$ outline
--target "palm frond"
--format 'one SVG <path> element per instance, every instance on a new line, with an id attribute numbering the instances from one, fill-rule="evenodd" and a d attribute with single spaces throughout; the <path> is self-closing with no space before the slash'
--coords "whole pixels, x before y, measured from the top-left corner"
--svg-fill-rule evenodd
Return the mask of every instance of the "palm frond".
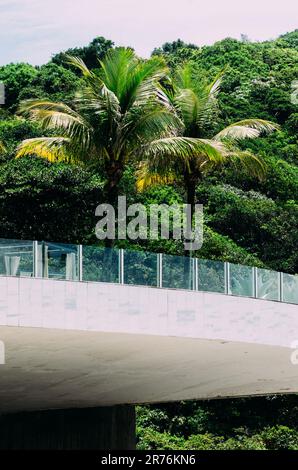
<path id="1" fill-rule="evenodd" d="M 198 133 L 198 128 L 203 128 L 208 117 L 217 107 L 217 101 L 216 99 L 219 92 L 224 71 L 220 72 L 211 83 L 207 83 L 205 79 L 197 75 L 194 69 L 192 69 L 192 63 L 188 63 L 178 70 L 176 77 L 176 90 L 175 103 L 181 114 L 187 131 L 191 133 Z"/>
<path id="2" fill-rule="evenodd" d="M 171 184 L 177 181 L 177 174 L 173 171 L 163 175 L 153 170 L 150 166 L 148 162 L 142 162 L 136 172 L 136 188 L 138 192 L 142 192 L 148 188 L 153 186 L 165 184 Z"/>
<path id="3" fill-rule="evenodd" d="M 108 53 L 105 58 L 101 63 L 103 74 L 102 78 L 107 88 L 113 92 L 117 96 L 123 113 L 125 113 L 133 104 L 144 105 L 151 99 L 155 99 L 167 103 L 167 97 L 158 83 L 167 75 L 168 71 L 164 61 L 161 58 L 155 57 L 145 62 L 138 59 L 131 49 L 123 48 L 116 48 Z"/>
<path id="4" fill-rule="evenodd" d="M 221 143 L 206 139 L 195 139 L 183 137 L 173 137 L 171 138 L 160 139 L 153 142 L 139 154 L 145 159 L 141 163 L 136 173 L 137 181 L 137 188 L 140 192 L 150 186 L 158 184 L 169 184 L 179 180 L 182 174 L 186 172 L 191 173 L 194 169 L 201 174 L 207 171 L 213 166 L 224 162 L 224 159 L 227 155 L 227 148 Z"/>
<path id="5" fill-rule="evenodd" d="M 138 145 L 164 137 L 177 136 L 179 131 L 183 129 L 183 125 L 178 116 L 174 112 L 170 112 L 167 108 L 156 104 L 157 103 L 150 103 L 146 106 L 137 108 L 133 107 L 129 112 L 127 112 L 123 120 L 122 127 L 123 125 L 121 140 L 127 139 L 131 145 Z"/>
<path id="6" fill-rule="evenodd" d="M 194 77 L 192 64 L 191 62 L 187 62 L 181 66 L 177 68 L 174 77 L 174 82 L 178 89 L 192 89 L 193 87 L 193 79 Z"/>
<path id="7" fill-rule="evenodd" d="M 105 56 L 104 60 L 100 61 L 100 64 L 102 72 L 102 78 L 107 88 L 113 92 L 121 103 L 122 91 L 125 86 L 125 81 L 126 79 L 134 69 L 137 65 L 137 59 L 132 49 L 121 47 L 117 48 L 109 51 Z"/>
<path id="8" fill-rule="evenodd" d="M 170 169 L 174 168 L 175 165 L 180 165 L 189 170 L 191 162 L 197 162 L 198 166 L 201 166 L 205 161 L 209 161 L 215 164 L 223 161 L 225 151 L 225 147 L 220 143 L 205 139 L 201 139 L 182 137 L 172 137 L 155 140 L 143 148 L 140 153 L 142 158 L 147 159 L 150 163 L 151 168 L 155 168 L 160 174 L 164 174 Z"/>
<path id="9" fill-rule="evenodd" d="M 44 137 L 40 138 L 26 139 L 18 146 L 17 151 L 16 158 L 19 158 L 30 155 L 35 155 L 46 159 L 51 162 L 63 161 L 70 162 L 75 162 L 75 158 L 72 154 L 67 152 L 67 146 L 70 142 L 70 139 L 63 137 Z"/>
<path id="10" fill-rule="evenodd" d="M 238 170 L 240 168 L 245 170 L 248 174 L 257 178 L 261 181 L 265 179 L 266 173 L 266 167 L 265 163 L 262 158 L 254 154 L 248 150 L 243 151 L 238 149 L 231 150 L 226 156 L 226 161 L 230 161 L 235 164 Z"/>
<path id="11" fill-rule="evenodd" d="M 81 89 L 81 92 L 78 93 L 77 101 L 80 101 L 81 95 L 87 97 L 88 100 L 92 98 L 95 99 L 102 93 L 102 89 L 105 84 L 101 77 L 97 74 L 90 70 L 83 61 L 83 60 L 78 57 L 68 56 L 68 63 L 72 65 L 80 70 L 83 76 L 84 80 L 84 84 Z"/>
<path id="12" fill-rule="evenodd" d="M 258 137 L 263 134 L 269 134 L 279 129 L 279 125 L 266 120 L 258 119 L 246 119 L 234 123 L 228 126 L 217 134 L 213 139 L 218 141 L 226 139 L 235 140 L 242 140 L 248 138 L 254 138 Z"/>
<path id="13" fill-rule="evenodd" d="M 62 103 L 56 103 L 48 101 L 38 100 L 28 100 L 21 103 L 19 110 L 20 113 L 32 120 L 39 122 L 43 129 L 48 130 L 56 129 L 57 133 L 69 138 L 77 146 L 87 151 L 91 148 L 93 130 L 88 122 L 78 113 L 73 110 L 68 106 Z"/>
<path id="14" fill-rule="evenodd" d="M 168 69 L 163 59 L 159 57 L 154 57 L 144 63 L 140 64 L 138 69 L 132 78 L 127 84 L 127 94 L 128 108 L 133 105 L 140 106 L 147 104 L 150 101 L 155 101 L 167 107 L 171 108 L 171 103 L 161 85 L 161 81 L 168 78 Z"/>
<path id="15" fill-rule="evenodd" d="M 48 111 L 59 112 L 74 115 L 76 115 L 75 111 L 73 111 L 70 107 L 65 104 L 61 102 L 54 102 L 47 100 L 33 99 L 25 100 L 21 102 L 18 109 L 18 113 L 25 117 L 33 119 L 37 116 L 38 118 L 38 113 L 44 111 Z"/>
<path id="16" fill-rule="evenodd" d="M 220 89 L 225 69 L 217 74 L 211 83 L 205 85 L 204 83 L 198 87 L 197 86 L 196 92 L 199 101 L 199 105 L 197 110 L 196 123 L 200 128 L 204 128 L 204 127 L 210 118 L 218 109 L 218 103 L 217 99 Z"/>
<path id="17" fill-rule="evenodd" d="M 189 89 L 180 89 L 174 99 L 176 106 L 180 112 L 182 117 L 183 122 L 186 128 L 188 128 L 197 123 L 198 112 L 201 104 L 197 95 L 193 90 L 188 88 Z"/>
<path id="18" fill-rule="evenodd" d="M 95 90 L 88 86 L 80 90 L 76 97 L 75 102 L 78 108 L 82 112 L 90 112 L 90 111 L 96 115 L 104 122 L 108 121 L 118 123 L 122 117 L 119 101 L 114 93 L 110 90 L 103 84 L 99 90 Z"/>
<path id="19" fill-rule="evenodd" d="M 213 81 L 209 84 L 207 88 L 209 97 L 212 98 L 216 98 L 220 92 L 222 81 L 223 80 L 226 69 L 226 67 L 220 71 L 214 78 Z"/>
<path id="20" fill-rule="evenodd" d="M 67 54 L 65 54 L 66 61 L 68 64 L 73 66 L 79 70 L 80 70 L 82 74 L 85 78 L 92 79 L 95 77 L 95 74 L 91 71 L 89 69 L 81 58 L 76 56 L 72 56 Z"/>

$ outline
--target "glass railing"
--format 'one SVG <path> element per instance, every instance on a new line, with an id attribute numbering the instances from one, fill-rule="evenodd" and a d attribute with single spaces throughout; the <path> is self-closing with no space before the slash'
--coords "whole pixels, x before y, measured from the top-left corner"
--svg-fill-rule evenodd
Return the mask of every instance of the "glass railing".
<path id="1" fill-rule="evenodd" d="M 298 275 L 293 275 L 277 272 L 262 268 L 257 268 L 218 261 L 123 249 L 76 245 L 47 242 L 11 240 L 0 239 L 0 275 L 5 276 L 33 277 L 66 280 L 117 283 L 124 284 L 211 292 L 298 304 Z"/>

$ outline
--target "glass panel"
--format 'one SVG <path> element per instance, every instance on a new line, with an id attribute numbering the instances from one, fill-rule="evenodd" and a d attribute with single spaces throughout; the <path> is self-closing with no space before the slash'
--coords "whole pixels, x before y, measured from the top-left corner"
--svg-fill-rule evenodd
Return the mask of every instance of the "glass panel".
<path id="1" fill-rule="evenodd" d="M 38 277 L 43 277 L 47 278 L 71 280 L 78 280 L 78 245 L 52 243 L 48 242 L 38 242 L 37 265 L 37 273 Z"/>
<path id="2" fill-rule="evenodd" d="M 279 300 L 279 273 L 274 271 L 270 270 L 259 268 L 257 270 L 257 297 L 261 299 L 274 300 Z"/>
<path id="3" fill-rule="evenodd" d="M 82 246 L 83 254 L 83 281 L 107 282 L 118 283 L 119 281 L 119 250 L 110 248 L 91 246 Z"/>
<path id="4" fill-rule="evenodd" d="M 251 267 L 233 264 L 230 263 L 230 280 L 229 293 L 233 295 L 252 297 L 253 295 L 253 268 Z"/>
<path id="5" fill-rule="evenodd" d="M 0 275 L 11 276 L 24 276 L 33 277 L 33 241 L 26 241 L 10 240 L 0 239 Z"/>
<path id="6" fill-rule="evenodd" d="M 157 254 L 139 251 L 124 250 L 124 280 L 125 284 L 146 285 L 153 286 L 157 286 Z"/>
<path id="7" fill-rule="evenodd" d="M 58 279 L 79 280 L 79 268 L 78 249 L 77 245 L 44 242 L 37 242 L 37 276 Z M 82 246 L 83 281 L 109 282 L 119 283 L 119 250 L 93 246 Z M 33 251 L 34 243 L 30 241 L 24 241 L 0 239 L 0 275 L 13 276 L 33 276 L 33 264 L 34 260 Z M 158 254 L 139 251 L 124 250 L 124 282 L 127 284 L 157 286 L 158 282 Z M 162 286 L 166 288 L 194 289 L 194 274 L 195 262 L 193 258 L 169 255 L 162 255 Z M 198 259 L 198 290 L 203 291 L 225 293 L 225 274 L 224 263 L 220 261 Z M 253 268 L 229 263 L 230 274 L 229 293 L 233 295 L 252 297 L 254 293 L 253 276 Z M 279 300 L 279 273 L 259 267 L 256 271 L 257 298 L 272 300 Z M 283 301 L 298 304 L 298 275 L 292 275 L 283 273 Z"/>
<path id="8" fill-rule="evenodd" d="M 170 288 L 187 289 L 193 289 L 194 269 L 194 259 L 189 257 L 176 256 L 168 255 L 162 255 L 162 287 Z"/>
<path id="9" fill-rule="evenodd" d="M 292 275 L 284 273 L 283 274 L 283 301 L 286 302 L 298 304 L 298 275 Z"/>
<path id="10" fill-rule="evenodd" d="M 225 281 L 224 266 L 224 262 L 218 261 L 208 260 L 202 259 L 198 259 L 198 287 L 199 291 L 205 291 L 214 292 L 225 293 Z"/>

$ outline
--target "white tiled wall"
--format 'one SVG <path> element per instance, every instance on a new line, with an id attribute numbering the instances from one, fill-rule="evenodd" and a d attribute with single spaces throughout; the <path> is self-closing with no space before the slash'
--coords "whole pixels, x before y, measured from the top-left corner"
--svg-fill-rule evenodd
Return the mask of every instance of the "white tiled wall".
<path id="1" fill-rule="evenodd" d="M 298 306 L 284 303 L 199 292 L 119 285 L 114 284 L 62 281 L 26 278 L 0 277 L 0 325 L 53 328 L 66 329 L 104 331 L 215 339 L 277 345 L 289 347 L 293 341 L 298 340 Z"/>

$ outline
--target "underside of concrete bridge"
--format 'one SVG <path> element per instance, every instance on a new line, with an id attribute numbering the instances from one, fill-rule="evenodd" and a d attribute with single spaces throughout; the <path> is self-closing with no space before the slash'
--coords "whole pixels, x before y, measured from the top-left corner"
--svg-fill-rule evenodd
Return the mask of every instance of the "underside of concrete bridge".
<path id="1" fill-rule="evenodd" d="M 0 366 L 0 448 L 69 448 L 130 449 L 134 447 L 134 404 L 196 399 L 207 399 L 298 392 L 298 367 L 292 362 L 293 344 L 298 340 L 298 323 L 297 306 L 278 302 L 208 293 L 99 283 L 63 281 L 43 279 L 0 277 L 0 337 L 5 355 L 5 363 Z"/>

